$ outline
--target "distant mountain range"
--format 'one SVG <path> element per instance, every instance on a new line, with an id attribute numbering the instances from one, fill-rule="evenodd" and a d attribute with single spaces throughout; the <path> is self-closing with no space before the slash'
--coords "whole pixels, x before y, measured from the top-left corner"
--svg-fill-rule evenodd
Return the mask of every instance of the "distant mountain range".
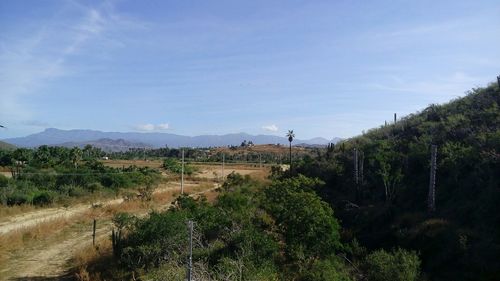
<path id="1" fill-rule="evenodd" d="M 233 145 L 240 145 L 244 140 L 251 141 L 255 144 L 288 144 L 288 139 L 284 137 L 269 135 L 252 135 L 244 133 L 240 133 L 221 135 L 215 135 L 185 136 L 167 133 L 146 133 L 124 132 L 105 132 L 93 130 L 62 130 L 53 128 L 49 128 L 42 132 L 29 135 L 25 137 L 21 137 L 5 139 L 5 142 L 21 147 L 36 147 L 42 145 L 75 146 L 82 147 L 87 144 L 103 148 L 105 147 L 117 149 L 122 146 L 126 150 L 133 147 L 150 147 L 155 148 L 168 146 L 169 147 L 211 147 Z M 309 140 L 303 140 L 297 139 L 293 142 L 297 144 L 314 145 L 325 145 L 331 142 L 336 143 L 342 139 L 336 138 L 329 140 L 322 138 L 314 138 Z"/>
<path id="2" fill-rule="evenodd" d="M 144 143 L 127 141 L 123 139 L 115 139 L 117 140 L 105 138 L 104 139 L 94 140 L 96 141 L 73 142 L 67 142 L 57 145 L 70 148 L 75 147 L 83 148 L 87 145 L 91 145 L 91 146 L 99 148 L 106 152 L 112 152 L 127 151 L 132 148 L 144 148 L 148 149 L 153 148 L 152 146 Z"/>

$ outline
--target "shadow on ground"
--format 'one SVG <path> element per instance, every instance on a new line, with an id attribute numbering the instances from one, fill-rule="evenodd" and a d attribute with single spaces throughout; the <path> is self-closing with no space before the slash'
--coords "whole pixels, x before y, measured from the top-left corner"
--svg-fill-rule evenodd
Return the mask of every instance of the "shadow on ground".
<path id="1" fill-rule="evenodd" d="M 64 275 L 53 277 L 32 276 L 30 277 L 19 277 L 8 279 L 10 281 L 72 281 L 76 280 L 73 274 L 64 274 Z"/>

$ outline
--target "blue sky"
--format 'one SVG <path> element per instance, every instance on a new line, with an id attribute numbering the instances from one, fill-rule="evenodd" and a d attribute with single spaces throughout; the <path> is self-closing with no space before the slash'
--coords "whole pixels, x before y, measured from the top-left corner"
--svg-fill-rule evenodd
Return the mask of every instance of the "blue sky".
<path id="1" fill-rule="evenodd" d="M 0 138 L 21 136 L 40 131 L 48 127 L 113 131 L 165 132 L 188 135 L 238 133 L 285 135 L 286 129 L 294 129 L 299 139 L 321 136 L 327 138 L 353 136 L 392 119 L 392 114 L 405 115 L 421 109 L 432 103 L 441 103 L 463 95 L 467 90 L 493 82 L 500 71 L 500 1 L 269 1 L 188 1 L 34 1 L 2 0 L 0 4 L 0 123 L 9 129 L 0 131 Z"/>

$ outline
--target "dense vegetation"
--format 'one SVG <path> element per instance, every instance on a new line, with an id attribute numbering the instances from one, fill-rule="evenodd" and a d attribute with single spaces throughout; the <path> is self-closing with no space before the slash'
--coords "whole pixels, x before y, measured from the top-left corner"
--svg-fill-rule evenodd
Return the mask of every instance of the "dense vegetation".
<path id="1" fill-rule="evenodd" d="M 295 172 L 323 179 L 327 185 L 320 191 L 321 196 L 333 206 L 342 222 L 348 236 L 355 237 L 365 246 L 372 249 L 402 247 L 416 250 L 421 254 L 423 271 L 429 280 L 498 280 L 500 273 L 500 143 L 500 92 L 497 84 L 486 88 L 474 89 L 467 96 L 444 105 L 431 105 L 420 113 L 410 115 L 393 124 L 379 128 L 335 146 L 331 146 L 317 158 L 305 158 Z M 429 213 L 427 209 L 430 163 L 430 144 L 438 145 L 437 162 L 436 211 Z M 357 186 L 354 177 L 354 148 L 358 151 L 358 162 L 359 174 Z"/>
<path id="2" fill-rule="evenodd" d="M 218 199 L 213 205 L 203 199 L 195 200 L 187 196 L 179 197 L 175 208 L 162 213 L 152 213 L 148 218 L 140 219 L 121 214 L 114 219 L 120 239 L 114 248 L 115 255 L 126 272 L 135 272 L 134 276 L 142 276 L 140 280 L 185 280 L 189 241 L 187 227 L 188 220 L 194 221 L 193 280 L 353 280 L 356 273 L 365 272 L 381 280 L 379 276 L 391 276 L 392 280 L 416 280 L 419 273 L 419 260 L 417 254 L 400 249 L 394 253 L 376 252 L 365 261 L 362 256 L 356 263 L 361 269 L 355 267 L 346 256 L 365 251 L 360 247 L 341 243 L 341 228 L 330 206 L 315 193 L 324 184 L 320 180 L 305 177 L 301 175 L 294 177 L 281 177 L 268 184 L 262 184 L 236 174 L 230 174 L 223 186 Z"/>
<path id="3" fill-rule="evenodd" d="M 15 205 L 27 203 L 37 205 L 45 205 L 71 197 L 75 197 L 103 192 L 116 193 L 119 189 L 140 186 L 153 186 L 160 178 L 159 172 L 148 168 L 131 167 L 120 169 L 107 167 L 96 160 L 100 155 L 100 151 L 90 147 L 86 149 L 40 146 L 36 149 L 19 148 L 15 150 L 0 150 L 0 166 L 7 167 L 12 175 L 11 179 L 0 174 L 1 202 L 5 205 Z"/>

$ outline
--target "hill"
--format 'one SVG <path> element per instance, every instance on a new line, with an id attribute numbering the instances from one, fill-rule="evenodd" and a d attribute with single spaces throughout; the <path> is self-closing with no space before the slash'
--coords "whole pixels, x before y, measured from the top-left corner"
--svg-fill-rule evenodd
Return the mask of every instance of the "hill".
<path id="1" fill-rule="evenodd" d="M 0 149 L 8 150 L 15 149 L 16 147 L 16 146 L 6 142 L 2 141 L 0 141 Z"/>
<path id="2" fill-rule="evenodd" d="M 149 149 L 153 146 L 143 143 L 137 142 L 132 142 L 121 139 L 114 140 L 104 138 L 106 139 L 101 139 L 93 141 L 75 142 L 68 142 L 57 145 L 57 146 L 70 147 L 75 147 L 84 148 L 87 144 L 100 149 L 106 152 L 114 152 L 127 151 L 132 148 L 142 148 Z"/>
<path id="3" fill-rule="evenodd" d="M 203 135 L 191 137 L 167 133 L 144 133 L 122 132 L 106 132 L 91 130 L 62 130 L 53 128 L 49 128 L 42 132 L 23 137 L 6 139 L 5 141 L 21 147 L 36 147 L 42 145 L 56 145 L 73 142 L 77 143 L 93 141 L 101 139 L 121 139 L 125 141 L 139 143 L 144 143 L 154 147 L 162 147 L 166 146 L 173 147 L 209 147 L 235 145 L 240 145 L 244 140 L 251 141 L 255 144 L 288 144 L 288 140 L 284 137 L 269 135 L 251 135 L 243 133 L 220 135 Z M 331 141 L 323 138 L 315 138 L 311 140 L 296 140 L 295 143 L 320 144 L 326 144 Z"/>
<path id="4" fill-rule="evenodd" d="M 319 158 L 303 162 L 297 171 L 310 176 L 316 176 L 326 181 L 328 185 L 321 192 L 321 196 L 331 203 L 350 237 L 357 237 L 361 243 L 371 249 L 403 247 L 417 250 L 421 255 L 424 274 L 428 280 L 497 280 L 500 275 L 500 204 L 500 90 L 496 84 L 483 88 L 474 89 L 466 96 L 443 105 L 432 105 L 418 113 L 412 114 L 393 124 L 374 129 L 363 135 L 348 140 L 328 149 Z M 435 211 L 428 211 L 431 145 L 437 145 L 437 161 Z M 354 148 L 358 156 L 356 161 Z"/>

